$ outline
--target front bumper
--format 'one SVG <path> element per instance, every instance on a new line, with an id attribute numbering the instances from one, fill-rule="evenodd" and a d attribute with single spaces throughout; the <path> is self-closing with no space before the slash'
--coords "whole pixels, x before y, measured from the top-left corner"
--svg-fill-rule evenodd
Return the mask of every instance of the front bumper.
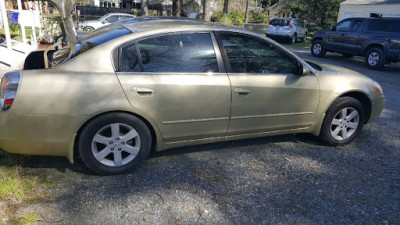
<path id="1" fill-rule="evenodd" d="M 378 118 L 379 118 L 380 115 L 384 108 L 385 102 L 385 96 L 383 95 L 378 95 L 380 96 L 375 97 L 372 102 L 371 107 L 371 113 L 368 121 L 366 122 L 368 123 L 372 122 Z"/>

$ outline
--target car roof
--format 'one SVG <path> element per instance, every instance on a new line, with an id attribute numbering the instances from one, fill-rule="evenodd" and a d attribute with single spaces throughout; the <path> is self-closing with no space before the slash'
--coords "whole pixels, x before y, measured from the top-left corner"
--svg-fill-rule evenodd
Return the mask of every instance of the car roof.
<path id="1" fill-rule="evenodd" d="M 134 32 L 142 32 L 150 30 L 156 31 L 157 30 L 165 30 L 167 29 L 171 31 L 188 30 L 239 30 L 243 31 L 244 30 L 232 27 L 225 26 L 217 23 L 210 23 L 208 22 L 200 23 L 194 19 L 193 21 L 187 20 L 172 19 L 170 20 L 151 20 L 144 23 L 140 23 L 126 24 L 122 26 Z"/>
<path id="2" fill-rule="evenodd" d="M 130 16 L 134 17 L 134 15 L 126 13 L 108 13 L 105 15 L 123 15 Z"/>

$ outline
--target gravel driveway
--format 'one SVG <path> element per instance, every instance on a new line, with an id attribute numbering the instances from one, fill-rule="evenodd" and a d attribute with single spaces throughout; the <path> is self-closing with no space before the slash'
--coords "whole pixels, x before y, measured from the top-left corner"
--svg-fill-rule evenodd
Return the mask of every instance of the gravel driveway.
<path id="1" fill-rule="evenodd" d="M 31 156 L 23 166 L 26 173 L 45 173 L 50 178 L 56 178 L 54 184 L 42 191 L 46 193 L 45 198 L 32 201 L 18 207 L 17 214 L 34 213 L 40 216 L 39 224 L 350 224 L 400 224 L 400 68 L 389 68 L 382 72 L 367 70 L 359 58 L 345 59 L 336 55 L 328 55 L 324 60 L 312 58 L 308 50 L 294 49 L 302 57 L 342 66 L 361 72 L 375 79 L 381 83 L 388 101 L 385 110 L 376 122 L 366 125 L 360 136 L 350 145 L 336 148 L 323 146 L 316 138 L 310 135 L 290 135 L 179 148 L 157 153 L 153 152 L 148 160 L 136 170 L 124 175 L 103 177 L 91 174 L 81 163 L 71 166 L 65 158 Z"/>

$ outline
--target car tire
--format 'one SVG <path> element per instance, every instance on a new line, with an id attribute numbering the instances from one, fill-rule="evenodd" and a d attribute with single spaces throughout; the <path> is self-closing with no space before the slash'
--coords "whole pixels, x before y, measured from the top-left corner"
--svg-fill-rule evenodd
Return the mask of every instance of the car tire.
<path id="1" fill-rule="evenodd" d="M 297 40 L 297 35 L 295 34 L 291 37 L 290 42 L 290 44 L 295 44 Z"/>
<path id="2" fill-rule="evenodd" d="M 355 55 L 345 53 L 341 54 L 346 58 L 351 58 Z"/>
<path id="3" fill-rule="evenodd" d="M 307 38 L 307 33 L 305 33 L 303 37 L 302 39 L 301 37 L 301 42 L 305 42 Z"/>
<path id="4" fill-rule="evenodd" d="M 367 53 L 365 57 L 365 63 L 366 63 L 368 68 L 375 70 L 382 70 L 385 64 L 385 56 L 383 51 L 381 48 L 375 47 L 376 48 L 371 48 Z"/>
<path id="5" fill-rule="evenodd" d="M 364 108 L 361 102 L 354 98 L 345 96 L 347 97 L 341 97 L 334 101 L 327 111 L 321 129 L 319 137 L 323 143 L 330 146 L 334 146 L 345 145 L 349 143 L 355 139 L 361 131 L 363 127 L 365 119 L 365 113 Z"/>
<path id="6" fill-rule="evenodd" d="M 80 135 L 78 141 L 78 146 L 80 157 L 86 166 L 95 173 L 103 175 L 112 175 L 124 173 L 132 169 L 146 159 L 150 151 L 152 142 L 151 133 L 146 124 L 141 120 L 134 116 L 122 113 L 110 113 L 96 118 L 91 121 L 85 126 Z"/>
<path id="7" fill-rule="evenodd" d="M 85 27 L 84 26 L 83 31 L 89 32 L 93 32 L 95 29 L 92 27 Z"/>
<path id="8" fill-rule="evenodd" d="M 315 40 L 317 41 L 313 41 L 312 44 L 311 48 L 311 52 L 314 57 L 324 57 L 326 54 L 326 49 L 325 49 L 321 40 Z"/>

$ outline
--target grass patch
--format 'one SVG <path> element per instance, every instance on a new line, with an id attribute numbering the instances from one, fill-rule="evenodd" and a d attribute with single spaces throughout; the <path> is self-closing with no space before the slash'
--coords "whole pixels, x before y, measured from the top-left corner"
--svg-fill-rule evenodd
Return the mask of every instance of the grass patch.
<path id="1" fill-rule="evenodd" d="M 290 44 L 286 42 L 287 43 L 281 43 L 285 46 L 290 47 L 305 48 L 309 48 L 310 50 L 312 42 L 311 44 L 312 37 L 308 36 L 306 40 L 303 42 L 297 42 L 294 44 Z"/>
<path id="2" fill-rule="evenodd" d="M 39 219 L 38 215 L 34 214 L 27 214 L 29 215 L 20 216 L 22 217 L 15 218 L 9 221 L 13 224 L 21 225 L 25 224 L 29 224 L 31 223 L 38 222 L 39 220 Z"/>
<path id="3" fill-rule="evenodd" d="M 10 35 L 12 39 L 15 39 L 22 40 L 22 33 L 21 31 L 18 31 L 14 32 L 10 32 Z M 32 34 L 32 28 L 30 27 L 25 27 L 26 37 L 27 39 L 31 39 L 30 38 Z M 5 36 L 5 30 L 4 28 L 0 28 L 0 36 L 6 37 Z M 39 29 L 37 27 L 36 29 L 36 35 L 40 34 L 39 33 Z"/>

